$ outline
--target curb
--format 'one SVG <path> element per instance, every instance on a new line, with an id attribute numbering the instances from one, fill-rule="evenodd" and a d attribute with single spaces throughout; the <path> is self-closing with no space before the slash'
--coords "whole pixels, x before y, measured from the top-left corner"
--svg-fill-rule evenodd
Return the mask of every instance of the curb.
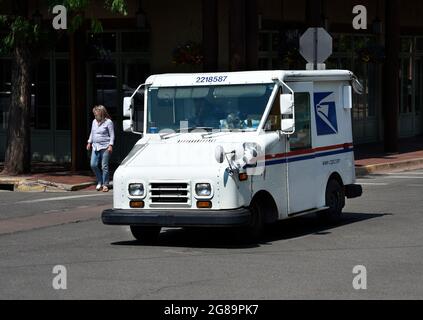
<path id="1" fill-rule="evenodd" d="M 56 183 L 44 180 L 31 180 L 23 178 L 12 178 L 8 177 L 4 178 L 0 177 L 0 185 L 8 185 L 11 190 L 18 192 L 35 192 L 58 191 L 64 191 L 62 192 L 71 191 L 75 191 L 83 189 L 96 184 L 95 182 L 87 182 L 76 184 L 68 184 Z"/>
<path id="2" fill-rule="evenodd" d="M 412 159 L 393 162 L 378 164 L 356 167 L 356 177 L 364 176 L 370 174 L 377 173 L 381 173 L 386 171 L 399 170 L 408 170 L 419 169 L 423 168 L 423 158 L 419 158 L 415 159 Z"/>
<path id="3" fill-rule="evenodd" d="M 86 182 L 77 184 L 69 185 L 71 184 L 66 184 L 56 183 L 44 180 L 37 180 L 36 183 L 43 186 L 52 188 L 59 189 L 65 191 L 77 191 L 96 184 L 95 182 Z"/>

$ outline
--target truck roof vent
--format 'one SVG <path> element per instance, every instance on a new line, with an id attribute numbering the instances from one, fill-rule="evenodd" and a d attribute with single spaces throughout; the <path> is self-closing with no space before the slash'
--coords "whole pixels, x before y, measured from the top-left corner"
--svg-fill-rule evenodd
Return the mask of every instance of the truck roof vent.
<path id="1" fill-rule="evenodd" d="M 176 142 L 180 143 L 212 143 L 216 141 L 215 139 L 181 139 Z"/>

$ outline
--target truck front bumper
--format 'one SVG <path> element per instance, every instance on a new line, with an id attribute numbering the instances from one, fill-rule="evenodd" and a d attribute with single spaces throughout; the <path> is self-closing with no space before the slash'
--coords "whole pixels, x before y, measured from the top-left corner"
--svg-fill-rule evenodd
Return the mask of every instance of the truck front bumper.
<path id="1" fill-rule="evenodd" d="M 250 221 L 251 213 L 248 208 L 238 208 L 240 209 L 226 210 L 155 210 L 143 209 L 139 210 L 135 209 L 107 209 L 102 212 L 102 222 L 107 225 L 127 225 L 150 226 L 173 227 L 192 227 L 196 226 L 223 227 L 240 226 L 247 225 Z"/>

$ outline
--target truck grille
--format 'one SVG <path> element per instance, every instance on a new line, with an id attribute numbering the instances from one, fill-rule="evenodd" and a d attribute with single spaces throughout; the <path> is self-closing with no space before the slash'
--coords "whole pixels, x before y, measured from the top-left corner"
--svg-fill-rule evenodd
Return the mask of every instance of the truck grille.
<path id="1" fill-rule="evenodd" d="M 150 200 L 152 204 L 164 203 L 169 204 L 173 203 L 182 204 L 188 204 L 190 197 L 190 186 L 188 182 L 150 182 L 149 186 L 149 190 Z"/>

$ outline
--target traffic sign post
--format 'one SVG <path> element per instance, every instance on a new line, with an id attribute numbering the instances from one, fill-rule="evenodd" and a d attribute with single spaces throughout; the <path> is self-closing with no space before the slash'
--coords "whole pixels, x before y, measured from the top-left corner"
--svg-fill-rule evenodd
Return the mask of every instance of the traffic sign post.
<path id="1" fill-rule="evenodd" d="M 300 52 L 302 56 L 306 59 L 308 63 L 307 67 L 310 67 L 312 64 L 312 69 L 316 70 L 324 67 L 324 63 L 328 57 L 332 54 L 332 38 L 328 32 L 323 28 L 310 28 L 300 37 Z"/>

